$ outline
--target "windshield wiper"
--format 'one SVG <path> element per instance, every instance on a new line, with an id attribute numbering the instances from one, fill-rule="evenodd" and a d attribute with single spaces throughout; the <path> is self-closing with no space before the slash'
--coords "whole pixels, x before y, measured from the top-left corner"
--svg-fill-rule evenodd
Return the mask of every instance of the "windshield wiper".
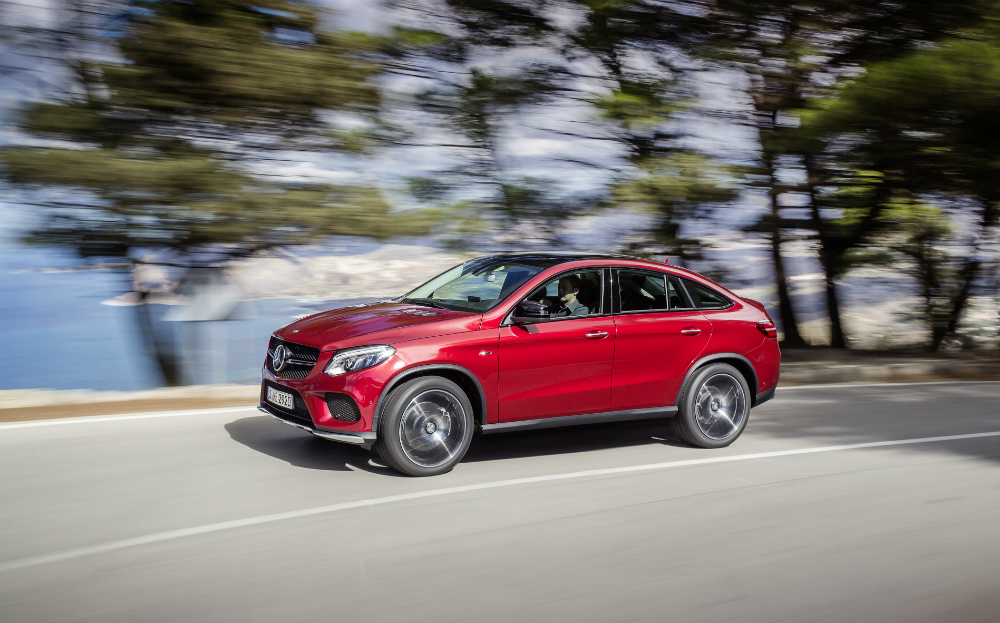
<path id="1" fill-rule="evenodd" d="M 427 299 L 403 299 L 403 303 L 409 303 L 433 308 L 449 310 L 450 308 L 444 306 L 435 302 L 431 301 Z"/>

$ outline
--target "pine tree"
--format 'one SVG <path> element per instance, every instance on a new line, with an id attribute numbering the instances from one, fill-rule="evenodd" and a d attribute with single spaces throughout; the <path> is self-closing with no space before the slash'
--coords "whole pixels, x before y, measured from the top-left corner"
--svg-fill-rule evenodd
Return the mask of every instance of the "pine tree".
<path id="1" fill-rule="evenodd" d="M 273 247 L 312 241 L 337 233 L 381 238 L 421 232 L 424 217 L 395 214 L 374 188 L 291 180 L 279 170 L 285 159 L 306 151 L 344 160 L 357 140 L 329 123 L 334 114 L 361 124 L 377 115 L 381 98 L 372 80 L 380 68 L 365 58 L 374 45 L 368 38 L 333 32 L 323 26 L 323 14 L 311 4 L 282 0 L 140 0 L 118 6 L 101 1 L 98 18 L 88 3 L 73 5 L 98 22 L 84 34 L 100 39 L 104 54 L 71 54 L 62 59 L 76 79 L 52 101 L 37 103 L 25 109 L 19 129 L 34 139 L 34 144 L 6 147 L 0 153 L 3 175 L 9 182 L 28 190 L 44 218 L 29 238 L 38 243 L 70 247 L 87 259 L 116 258 L 131 267 L 152 261 L 187 266 L 217 265 Z M 153 349 L 168 384 L 180 383 L 176 364 L 167 353 Z M 52 38 L 59 41 L 81 33 L 74 30 Z M 62 49 L 93 49 L 93 43 Z"/>

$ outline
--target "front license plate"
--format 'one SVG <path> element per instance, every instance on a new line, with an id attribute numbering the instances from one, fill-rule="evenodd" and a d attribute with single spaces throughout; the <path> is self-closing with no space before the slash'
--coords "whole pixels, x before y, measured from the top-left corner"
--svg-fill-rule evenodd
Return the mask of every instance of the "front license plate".
<path id="1" fill-rule="evenodd" d="M 293 395 L 289 393 L 276 390 L 268 386 L 267 391 L 267 400 L 270 402 L 289 410 L 293 410 L 294 406 Z"/>

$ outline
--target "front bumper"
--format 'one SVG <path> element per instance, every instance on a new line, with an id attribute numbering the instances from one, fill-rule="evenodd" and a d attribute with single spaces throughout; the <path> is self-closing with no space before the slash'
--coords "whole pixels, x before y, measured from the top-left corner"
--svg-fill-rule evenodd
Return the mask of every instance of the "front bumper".
<path id="1" fill-rule="evenodd" d="M 324 439 L 357 445 L 370 449 L 376 440 L 376 432 L 338 432 L 320 429 L 301 420 L 288 415 L 263 402 L 258 405 L 258 410 L 288 425 L 304 430 Z"/>
<path id="2" fill-rule="evenodd" d="M 269 383 L 285 387 L 282 391 L 292 390 L 298 394 L 297 402 L 301 399 L 301 408 L 308 412 L 310 422 L 302 422 L 307 425 L 311 424 L 321 431 L 329 431 L 354 435 L 373 431 L 376 407 L 383 390 L 390 379 L 406 365 L 400 357 L 394 357 L 378 366 L 347 374 L 332 377 L 322 372 L 332 353 L 321 353 L 317 363 L 305 378 L 297 379 L 279 376 L 270 370 L 266 361 L 262 371 L 262 390 L 260 404 L 267 406 L 265 385 Z M 327 400 L 329 394 L 343 394 L 353 401 L 361 418 L 355 421 L 339 419 L 331 413 Z M 296 417 L 292 422 L 299 422 Z M 278 413 L 282 410 L 275 408 Z"/>

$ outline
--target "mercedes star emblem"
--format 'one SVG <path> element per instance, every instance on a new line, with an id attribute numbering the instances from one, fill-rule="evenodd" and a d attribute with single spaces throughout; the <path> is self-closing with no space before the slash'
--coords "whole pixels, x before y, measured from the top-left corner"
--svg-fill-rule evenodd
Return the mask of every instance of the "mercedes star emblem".
<path id="1" fill-rule="evenodd" d="M 283 345 L 279 345 L 274 351 L 272 358 L 272 364 L 275 371 L 280 372 L 287 364 L 287 360 L 291 357 L 292 352 Z"/>

